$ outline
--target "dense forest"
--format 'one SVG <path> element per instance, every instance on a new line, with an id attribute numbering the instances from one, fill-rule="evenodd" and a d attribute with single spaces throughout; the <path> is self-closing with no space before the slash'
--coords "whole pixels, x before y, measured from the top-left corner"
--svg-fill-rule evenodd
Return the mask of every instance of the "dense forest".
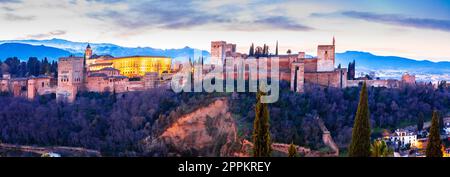
<path id="1" fill-rule="evenodd" d="M 12 77 L 25 77 L 32 76 L 45 75 L 49 75 L 52 73 L 57 73 L 57 62 L 53 61 L 49 62 L 47 58 L 40 60 L 39 59 L 35 57 L 31 57 L 26 61 L 22 61 L 16 57 L 10 57 L 3 61 L 4 62 L 0 61 L 0 76 L 7 73 L 11 74 Z"/>
<path id="2" fill-rule="evenodd" d="M 52 146 L 52 145 L 82 147 L 99 150 L 106 156 L 129 156 L 140 155 L 144 152 L 140 142 L 146 137 L 159 134 L 180 116 L 208 104 L 218 97 L 229 97 L 230 111 L 237 122 L 240 137 L 249 139 L 251 135 L 256 97 L 255 93 L 228 94 L 224 93 L 186 93 L 176 94 L 169 90 L 153 89 L 147 91 L 122 94 L 108 93 L 80 93 L 75 103 L 71 104 L 60 103 L 56 102 L 54 94 L 41 96 L 32 101 L 21 98 L 12 97 L 7 94 L 1 94 L 0 99 L 0 142 L 27 145 Z M 304 94 L 294 93 L 288 90 L 288 83 L 281 81 L 281 91 L 279 101 L 270 105 L 270 119 L 272 139 L 276 142 L 292 143 L 317 149 L 322 148 L 321 139 L 321 132 L 314 118 L 318 116 L 324 121 L 338 145 L 345 148 L 350 140 L 354 116 L 357 108 L 359 87 L 341 89 L 307 86 Z M 368 87 L 371 119 L 371 125 L 374 131 L 373 136 L 377 136 L 384 128 L 391 130 L 398 127 L 411 124 L 416 124 L 420 111 L 424 114 L 426 120 L 430 120 L 432 110 L 436 109 L 442 114 L 448 114 L 450 110 L 450 88 L 435 89 L 429 85 L 420 85 L 413 87 L 406 86 L 396 89 Z"/>
<path id="3" fill-rule="evenodd" d="M 341 148 L 346 148 L 351 138 L 351 130 L 357 107 L 360 88 L 356 87 L 352 87 L 343 89 L 333 88 L 326 88 L 315 86 L 306 86 L 304 95 L 291 92 L 286 82 L 281 82 L 281 91 L 279 101 L 270 105 L 271 123 L 271 128 L 272 138 L 278 142 L 289 143 L 293 140 L 295 144 L 306 146 L 316 149 L 321 148 L 321 133 L 318 125 L 314 122 L 314 118 L 319 117 L 323 120 L 326 126 L 331 132 L 334 139 Z M 373 130 L 372 137 L 379 137 L 384 129 L 391 130 L 408 125 L 416 125 L 418 121 L 419 113 L 424 113 L 426 122 L 431 120 L 432 110 L 435 109 L 445 115 L 450 113 L 450 88 L 440 87 L 438 90 L 429 85 L 403 86 L 400 88 L 390 88 L 368 87 L 371 124 Z M 236 117 L 243 125 L 241 130 L 248 134 L 251 130 L 251 124 L 254 116 L 253 107 L 255 100 L 254 94 L 241 94 L 239 100 L 232 102 L 232 107 Z"/>
<path id="4" fill-rule="evenodd" d="M 208 95 L 204 94 L 176 94 L 171 91 L 154 89 L 144 92 L 131 92 L 123 95 L 111 93 L 96 93 L 88 92 L 80 93 L 75 103 L 71 104 L 56 102 L 55 94 L 41 96 L 30 102 L 25 98 L 13 97 L 8 94 L 0 94 L 0 142 L 24 145 L 53 146 L 52 145 L 82 147 L 101 151 L 103 155 L 112 156 L 133 156 L 143 152 L 139 142 L 144 138 L 163 129 L 172 122 L 170 118 L 187 112 L 206 104 L 215 94 Z M 154 125 L 159 118 L 158 125 Z"/>

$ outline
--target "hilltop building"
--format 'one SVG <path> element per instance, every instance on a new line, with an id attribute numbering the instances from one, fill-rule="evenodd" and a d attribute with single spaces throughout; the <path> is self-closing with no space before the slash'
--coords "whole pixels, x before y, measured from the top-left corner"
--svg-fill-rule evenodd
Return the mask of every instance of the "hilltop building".
<path id="1" fill-rule="evenodd" d="M 57 78 L 49 76 L 44 76 L 20 78 L 13 78 L 8 74 L 4 74 L 0 80 L 0 92 L 9 92 L 14 96 L 19 96 L 33 99 L 38 95 L 43 95 L 55 93 L 57 101 L 69 102 L 73 102 L 76 98 L 77 93 L 81 91 L 100 92 L 106 92 L 106 91 L 119 93 L 131 91 L 140 91 L 156 87 L 167 86 L 172 74 L 171 67 L 171 59 L 167 57 L 151 56 L 135 56 L 115 58 L 109 55 L 95 55 L 90 45 L 88 44 L 85 51 L 84 57 L 78 57 L 72 56 L 59 58 L 58 65 Z"/>
<path id="2" fill-rule="evenodd" d="M 415 147 L 418 140 L 417 136 L 418 135 L 413 132 L 407 130 L 401 129 L 397 129 L 391 136 L 390 134 L 389 141 L 394 144 L 393 145 L 397 147 L 399 146 L 404 147 L 407 145 L 412 146 L 410 147 Z"/>
<path id="3" fill-rule="evenodd" d="M 287 54 L 283 55 L 278 53 L 278 40 L 276 44 L 275 54 L 270 54 L 268 45 L 258 46 L 251 44 L 248 54 L 236 52 L 236 44 L 228 43 L 225 41 L 211 41 L 211 60 L 213 64 L 225 64 L 227 60 L 234 60 L 238 58 L 242 58 L 246 60 L 256 60 L 258 63 L 258 59 L 265 56 L 269 62 L 274 59 L 278 60 L 279 66 L 279 76 L 280 80 L 284 80 L 290 82 L 291 91 L 302 92 L 305 84 L 313 84 L 326 87 L 334 87 L 339 88 L 352 87 L 356 87 L 360 85 L 365 81 L 368 86 L 379 87 L 396 88 L 401 86 L 403 84 L 415 85 L 415 76 L 407 73 L 403 75 L 402 80 L 388 79 L 384 80 L 380 79 L 375 79 L 375 73 L 371 73 L 371 78 L 355 78 L 356 72 L 355 61 L 349 63 L 348 68 L 342 68 L 340 64 L 336 68 L 335 55 L 336 41 L 334 36 L 330 45 L 318 45 L 316 57 L 306 57 L 305 52 L 299 52 L 296 54 L 292 54 L 292 51 L 288 50 Z M 245 79 L 249 79 L 251 70 L 247 68 L 244 72 Z M 236 79 L 238 73 L 235 70 L 233 74 Z"/>
<path id="4" fill-rule="evenodd" d="M 14 96 L 19 97 L 24 97 L 32 99 L 37 95 L 43 95 L 48 94 L 55 93 L 55 86 L 54 82 L 50 76 L 41 75 L 37 77 L 32 76 L 25 78 L 13 78 L 8 74 L 4 74 L 0 81 L 0 92 L 10 92 Z"/>
<path id="5" fill-rule="evenodd" d="M 170 75 L 171 59 L 167 57 L 141 56 L 136 56 L 116 58 L 108 55 L 101 56 L 93 55 L 89 44 L 85 51 L 85 57 L 68 57 L 60 58 L 58 64 L 58 82 L 56 92 L 57 100 L 71 102 L 75 100 L 77 94 L 80 90 L 95 92 L 106 92 L 106 91 L 119 93 L 131 91 L 137 91 L 144 90 L 156 87 L 162 84 L 167 84 L 167 80 L 162 80 L 164 75 Z"/>
<path id="6" fill-rule="evenodd" d="M 212 63 L 216 64 L 220 62 L 223 63 L 225 58 L 234 54 L 236 54 L 236 44 L 226 43 L 228 42 L 222 41 L 214 41 L 212 42 L 211 43 L 211 54 L 210 52 L 211 59 L 211 63 Z"/>
<path id="7" fill-rule="evenodd" d="M 411 75 L 408 73 L 406 73 L 402 75 L 402 82 L 406 84 L 410 84 L 411 85 L 416 83 L 416 80 L 415 75 Z"/>
<path id="8" fill-rule="evenodd" d="M 175 64 L 172 71 L 172 58 L 157 56 L 138 56 L 114 57 L 110 55 L 96 55 L 88 43 L 84 53 L 84 57 L 61 57 L 58 62 L 58 77 L 45 76 L 22 78 L 12 78 L 6 73 L 0 80 L 0 92 L 9 92 L 16 96 L 22 96 L 31 99 L 38 95 L 55 93 L 57 100 L 70 102 L 74 101 L 79 91 L 103 92 L 107 91 L 119 93 L 131 91 L 138 91 L 161 86 L 168 86 L 172 73 L 181 70 L 182 64 Z M 400 81 L 392 79 L 384 80 L 365 78 L 355 78 L 355 61 L 349 63 L 348 68 L 335 67 L 335 58 L 336 42 L 333 36 L 332 43 L 327 45 L 317 45 L 317 57 L 307 57 L 304 51 L 293 54 L 290 50 L 284 54 L 279 54 L 277 40 L 275 54 L 270 53 L 268 45 L 259 46 L 251 45 L 248 54 L 236 52 L 237 45 L 223 41 L 211 41 L 211 64 L 222 64 L 240 58 L 252 62 L 258 63 L 261 57 L 267 58 L 269 63 L 273 60 L 277 60 L 279 65 L 279 79 L 289 82 L 291 90 L 297 92 L 303 92 L 305 84 L 312 84 L 327 87 L 341 88 L 358 86 L 364 82 L 369 86 L 394 88 L 404 84 L 411 85 L 415 84 L 415 76 L 405 72 Z M 258 76 L 247 66 L 243 73 L 245 79 L 257 79 L 252 77 Z M 203 67 L 203 73 L 208 72 L 209 68 Z M 237 77 L 238 72 L 233 70 L 233 77 Z M 272 72 L 269 64 L 268 71 Z"/>
<path id="9" fill-rule="evenodd" d="M 156 72 L 160 74 L 169 73 L 171 68 L 171 58 L 159 56 L 139 56 L 121 57 L 115 58 L 111 56 L 94 56 L 94 57 L 86 59 L 87 67 L 88 71 L 95 72 L 93 71 L 98 71 L 105 68 L 114 68 L 120 71 L 120 74 L 129 78 L 145 76 L 146 73 L 152 72 Z"/>
<path id="10" fill-rule="evenodd" d="M 335 41 L 333 37 L 333 43 L 330 45 L 318 45 L 317 57 L 313 58 L 306 58 L 305 52 L 300 52 L 297 54 L 293 54 L 289 53 L 285 55 L 278 54 L 278 44 L 276 48 L 275 55 L 269 54 L 269 47 L 265 43 L 262 47 L 251 45 L 248 55 L 235 52 L 236 45 L 227 43 L 224 41 L 211 41 L 211 61 L 220 61 L 224 64 L 226 60 L 232 60 L 238 58 L 243 58 L 247 60 L 257 60 L 261 57 L 267 57 L 269 64 L 272 59 L 276 59 L 279 61 L 280 79 L 285 80 L 291 83 L 291 90 L 299 92 L 303 92 L 304 83 L 311 83 L 323 86 L 328 86 L 342 88 L 347 86 L 347 68 L 335 68 Z M 250 74 L 249 71 L 245 71 L 245 77 L 247 80 Z"/>

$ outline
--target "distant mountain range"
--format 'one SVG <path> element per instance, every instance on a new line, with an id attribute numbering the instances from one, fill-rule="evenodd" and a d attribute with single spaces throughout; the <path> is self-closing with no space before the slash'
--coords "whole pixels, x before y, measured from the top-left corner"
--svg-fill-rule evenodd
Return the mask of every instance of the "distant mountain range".
<path id="1" fill-rule="evenodd" d="M 17 57 L 22 60 L 26 60 L 30 57 L 36 57 L 42 60 L 45 56 L 46 57 L 50 60 L 56 60 L 58 57 L 63 56 L 67 56 L 71 54 L 70 52 L 58 48 L 43 46 L 42 45 L 38 46 L 31 45 L 27 44 L 17 43 L 3 43 L 5 44 L 0 44 L 0 60 L 3 60 L 9 57 Z"/>
<path id="2" fill-rule="evenodd" d="M 113 44 L 105 43 L 90 43 L 90 45 L 94 51 L 95 54 L 100 55 L 104 55 L 108 54 L 116 57 L 127 56 L 142 55 L 165 56 L 173 58 L 176 60 L 185 60 L 189 58 L 189 57 L 193 58 L 195 52 L 199 53 L 195 55 L 202 55 L 209 58 L 209 52 L 204 50 L 200 50 L 188 47 L 186 47 L 179 49 L 157 49 L 149 47 L 135 47 L 137 48 L 124 47 Z M 24 44 L 34 45 L 39 46 L 43 45 L 48 47 L 61 49 L 71 54 L 79 56 L 83 56 L 84 51 L 88 43 L 84 42 L 75 42 L 62 39 L 50 39 L 48 40 L 8 40 L 0 41 L 0 45 L 1 44 L 9 46 L 9 43 Z M 18 45 L 17 47 L 24 50 L 16 50 L 8 51 L 0 50 L 0 60 L 4 60 L 6 55 L 6 57 L 16 56 L 23 60 L 29 59 L 27 56 L 34 56 L 36 55 L 32 48 L 28 47 L 24 48 Z M 60 55 L 53 53 L 46 58 L 52 59 L 56 59 L 62 56 L 68 56 L 65 54 Z"/>
<path id="3" fill-rule="evenodd" d="M 377 56 L 367 52 L 353 51 L 347 51 L 343 53 L 336 53 L 336 64 L 341 64 L 345 68 L 347 67 L 349 62 L 356 61 L 356 70 L 375 70 L 373 71 L 381 70 L 403 70 L 407 72 L 414 73 L 442 74 L 450 73 L 450 62 L 446 61 L 440 62 L 433 62 L 426 60 L 422 60 L 422 61 L 411 59 L 394 56 Z"/>
<path id="4" fill-rule="evenodd" d="M 356 69 L 361 71 L 398 70 L 414 73 L 441 74 L 450 73 L 450 62 L 433 62 L 425 60 L 420 61 L 418 60 L 392 56 L 377 56 L 367 52 L 355 51 L 349 51 L 342 53 L 336 53 L 336 65 L 341 64 L 345 69 L 349 62 L 356 60 Z M 60 39 L 50 39 L 48 40 L 10 40 L 0 41 L 0 60 L 15 56 L 23 60 L 27 60 L 31 55 L 40 59 L 46 57 L 50 60 L 55 60 L 60 57 L 67 56 L 71 54 L 83 57 L 83 53 L 88 43 L 82 42 L 76 42 Z M 170 57 L 177 61 L 187 61 L 189 57 L 193 58 L 195 52 L 201 53 L 204 57 L 208 58 L 210 54 L 205 50 L 200 50 L 188 47 L 177 49 L 159 49 L 148 47 L 135 47 L 137 48 L 123 47 L 118 45 L 106 43 L 91 43 L 94 53 L 100 55 L 108 54 L 116 57 L 140 55 L 153 55 Z"/>

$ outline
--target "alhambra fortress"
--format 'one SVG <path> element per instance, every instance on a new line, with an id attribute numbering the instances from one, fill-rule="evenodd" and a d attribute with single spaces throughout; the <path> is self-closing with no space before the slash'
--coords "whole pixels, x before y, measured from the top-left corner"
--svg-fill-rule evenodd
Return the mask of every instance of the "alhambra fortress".
<path id="1" fill-rule="evenodd" d="M 153 88 L 169 89 L 172 76 L 181 70 L 182 66 L 178 63 L 173 65 L 171 58 L 160 56 L 138 56 L 116 57 L 108 55 L 95 55 L 89 44 L 84 53 L 84 57 L 71 56 L 59 58 L 58 63 L 58 71 L 55 76 L 43 76 L 23 78 L 13 78 L 8 74 L 4 74 L 0 80 L 0 91 L 13 93 L 11 95 L 26 97 L 33 100 L 37 95 L 56 94 L 57 101 L 72 102 L 76 99 L 77 93 L 81 91 L 98 92 L 113 92 L 120 93 L 134 91 L 141 91 Z M 269 46 L 256 47 L 252 44 L 248 54 L 243 54 L 236 51 L 236 45 L 221 41 L 211 41 L 211 65 L 202 65 L 203 69 L 202 73 L 210 72 L 213 64 L 224 63 L 228 60 L 242 59 L 250 61 L 263 57 L 269 60 L 279 60 L 279 78 L 290 83 L 291 91 L 303 93 L 305 84 L 315 84 L 320 86 L 341 88 L 358 86 L 361 82 L 366 82 L 368 86 L 394 88 L 404 84 L 415 84 L 415 76 L 405 73 L 400 80 L 370 80 L 366 78 L 355 78 L 355 62 L 349 64 L 349 68 L 335 67 L 335 40 L 333 37 L 332 44 L 326 45 L 318 45 L 316 57 L 307 57 L 303 51 L 293 55 L 289 50 L 285 55 L 278 54 L 278 41 L 276 45 L 275 54 L 269 54 Z M 245 70 L 245 79 L 251 77 L 250 69 Z"/>
<path id="2" fill-rule="evenodd" d="M 342 88 L 359 86 L 362 82 L 366 82 L 367 86 L 394 88 L 398 87 L 403 84 L 416 84 L 415 75 L 411 75 L 406 73 L 402 76 L 401 80 L 390 79 L 386 80 L 370 80 L 364 77 L 360 78 L 355 78 L 355 62 L 350 63 L 348 68 L 335 67 L 335 40 L 333 36 L 332 44 L 328 45 L 318 45 L 317 50 L 317 57 L 306 57 L 305 52 L 298 52 L 298 54 L 292 54 L 289 50 L 286 55 L 282 55 L 278 54 L 278 41 L 276 45 L 275 54 L 270 54 L 268 45 L 254 47 L 253 43 L 248 54 L 244 54 L 236 52 L 236 44 L 227 43 L 226 41 L 215 41 L 211 42 L 211 57 L 212 63 L 227 63 L 227 60 L 234 60 L 239 58 L 243 58 L 247 60 L 254 60 L 258 61 L 258 58 L 264 57 L 268 59 L 268 72 L 270 72 L 270 64 L 271 60 L 278 60 L 279 66 L 279 79 L 290 82 L 290 87 L 292 91 L 299 92 L 304 92 L 304 84 L 313 84 L 325 87 L 331 87 Z M 244 74 L 245 80 L 253 77 L 248 68 Z M 236 79 L 236 72 L 234 76 Z"/>

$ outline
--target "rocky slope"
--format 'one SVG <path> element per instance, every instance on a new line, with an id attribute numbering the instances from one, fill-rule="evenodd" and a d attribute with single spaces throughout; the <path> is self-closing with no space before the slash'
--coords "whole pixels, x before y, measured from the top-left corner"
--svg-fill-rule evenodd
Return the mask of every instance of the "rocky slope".
<path id="1" fill-rule="evenodd" d="M 237 135 L 237 130 L 235 122 L 228 110 L 227 100 L 224 98 L 220 98 L 208 105 L 197 109 L 190 113 L 182 115 L 178 118 L 161 133 L 155 136 L 147 138 L 143 140 L 143 147 L 147 154 L 151 156 L 231 156 L 240 149 L 240 144 Z"/>

